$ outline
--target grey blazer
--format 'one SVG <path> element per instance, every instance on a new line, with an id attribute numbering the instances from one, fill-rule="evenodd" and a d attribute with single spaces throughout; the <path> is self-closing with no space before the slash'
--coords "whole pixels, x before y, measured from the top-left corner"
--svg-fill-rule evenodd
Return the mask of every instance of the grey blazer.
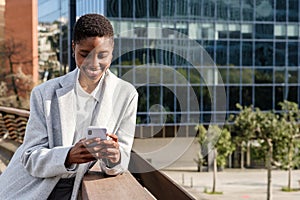
<path id="1" fill-rule="evenodd" d="M 74 88 L 78 70 L 77 69 L 61 77 L 50 80 L 34 88 L 31 93 L 30 110 L 30 115 L 27 126 L 25 135 L 24 142 L 17 150 L 7 168 L 0 177 L 0 196 L 1 200 L 7 200 L 20 199 L 29 200 L 37 199 L 39 200 L 46 199 L 62 175 L 76 173 L 76 177 L 72 195 L 72 199 L 76 199 L 83 175 L 87 170 L 91 163 L 79 164 L 76 169 L 72 171 L 65 168 L 64 162 L 69 150 L 72 146 L 73 136 L 75 129 L 75 119 L 74 110 L 75 97 Z M 134 87 L 130 84 L 118 78 L 108 70 L 105 75 L 104 79 L 104 83 L 101 89 L 101 95 L 94 125 L 108 128 L 108 132 L 118 135 L 121 154 L 121 163 L 113 168 L 107 168 L 102 164 L 102 170 L 109 174 L 117 174 L 122 172 L 127 169 L 130 157 L 130 153 L 134 137 L 135 126 L 138 95 Z"/>

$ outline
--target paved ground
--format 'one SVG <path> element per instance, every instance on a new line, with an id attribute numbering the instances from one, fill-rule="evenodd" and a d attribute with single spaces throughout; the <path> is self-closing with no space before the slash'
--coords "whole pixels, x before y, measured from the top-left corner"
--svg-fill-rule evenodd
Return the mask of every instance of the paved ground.
<path id="1" fill-rule="evenodd" d="M 210 195 L 203 193 L 204 189 L 207 188 L 210 192 L 212 185 L 213 172 L 203 172 L 199 173 L 191 170 L 181 171 L 177 170 L 167 170 L 161 171 L 181 185 L 197 199 L 206 200 L 245 200 L 243 199 L 252 200 L 262 200 L 266 199 L 267 183 L 267 170 L 252 169 L 250 170 L 228 169 L 222 172 L 218 172 L 217 177 L 217 186 L 216 190 L 224 193 L 220 195 Z M 300 190 L 296 192 L 282 192 L 281 188 L 287 185 L 287 171 L 272 171 L 273 191 L 273 200 L 300 200 Z M 300 170 L 295 170 L 292 174 L 292 187 L 300 189 L 299 180 L 300 182 Z"/>
<path id="2" fill-rule="evenodd" d="M 197 153 L 199 150 L 199 145 L 197 141 L 191 142 L 186 150 L 187 138 L 177 138 L 177 142 L 172 140 L 172 138 L 158 138 L 156 139 L 135 139 L 134 148 L 138 152 L 144 153 L 144 159 L 150 160 L 155 167 L 160 166 L 160 164 L 172 157 L 173 153 L 167 153 L 163 147 L 170 147 L 174 151 L 178 149 L 182 151 L 183 155 L 179 159 L 173 158 L 173 162 L 167 163 L 172 165 L 166 165 L 168 170 L 161 171 L 169 176 L 179 184 L 181 185 L 198 199 L 203 200 L 266 200 L 267 184 L 267 170 L 252 169 L 250 170 L 228 169 L 218 173 L 217 184 L 217 190 L 224 193 L 221 195 L 208 195 L 203 192 L 206 187 L 210 192 L 212 185 L 212 180 L 213 176 L 212 172 L 196 172 L 196 165 L 193 159 L 197 157 Z M 285 171 L 273 171 L 273 200 L 300 200 L 300 191 L 294 192 L 282 192 L 280 188 L 287 186 L 288 178 L 288 173 Z M 300 170 L 293 171 L 292 188 L 300 188 L 298 181 L 300 178 Z M 151 156 L 151 152 L 155 152 L 159 152 L 158 156 Z M 191 187 L 191 178 L 192 182 L 193 187 Z"/>

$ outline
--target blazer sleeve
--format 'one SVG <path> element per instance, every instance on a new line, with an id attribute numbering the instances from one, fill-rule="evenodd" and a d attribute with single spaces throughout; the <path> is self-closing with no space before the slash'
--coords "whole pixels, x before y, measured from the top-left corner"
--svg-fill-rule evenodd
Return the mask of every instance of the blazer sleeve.
<path id="1" fill-rule="evenodd" d="M 121 162 L 113 167 L 108 167 L 106 163 L 102 160 L 101 159 L 99 163 L 101 168 L 106 174 L 111 175 L 116 175 L 122 173 L 128 169 L 128 167 L 130 159 L 130 155 L 133 143 L 135 133 L 136 119 L 137 108 L 138 98 L 138 94 L 135 89 L 135 91 L 133 95 L 132 94 L 129 103 L 125 111 L 124 115 L 122 119 L 119 127 L 116 133 L 118 137 L 119 146 L 121 155 Z"/>
<path id="2" fill-rule="evenodd" d="M 63 175 L 61 174 L 75 173 L 75 171 L 71 171 L 65 168 L 64 162 L 67 155 L 71 147 L 66 147 L 58 146 L 60 147 L 49 148 L 49 142 L 53 143 L 52 139 L 53 135 L 48 134 L 49 128 L 47 125 L 46 115 L 44 107 L 44 98 L 43 100 L 41 89 L 38 87 L 32 90 L 30 104 L 30 116 L 27 124 L 25 136 L 24 141 L 22 145 L 21 161 L 26 170 L 33 176 L 43 178 L 58 176 Z"/>

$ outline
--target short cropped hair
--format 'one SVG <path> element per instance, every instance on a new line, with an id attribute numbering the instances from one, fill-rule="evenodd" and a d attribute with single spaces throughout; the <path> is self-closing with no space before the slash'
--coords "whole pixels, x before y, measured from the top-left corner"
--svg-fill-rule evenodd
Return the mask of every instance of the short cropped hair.
<path id="1" fill-rule="evenodd" d="M 73 31 L 73 39 L 74 43 L 77 43 L 89 37 L 109 37 L 113 38 L 114 33 L 113 28 L 109 20 L 105 17 L 99 14 L 85 14 L 78 19 L 74 26 Z"/>

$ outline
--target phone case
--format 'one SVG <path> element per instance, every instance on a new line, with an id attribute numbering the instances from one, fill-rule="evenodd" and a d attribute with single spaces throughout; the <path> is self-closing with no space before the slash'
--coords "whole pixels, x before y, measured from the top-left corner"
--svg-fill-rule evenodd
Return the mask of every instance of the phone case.
<path id="1" fill-rule="evenodd" d="M 89 139 L 98 137 L 102 139 L 102 140 L 106 140 L 107 138 L 106 134 L 107 130 L 106 128 L 103 128 L 91 126 L 89 128 L 88 126 L 87 133 L 87 138 Z"/>

